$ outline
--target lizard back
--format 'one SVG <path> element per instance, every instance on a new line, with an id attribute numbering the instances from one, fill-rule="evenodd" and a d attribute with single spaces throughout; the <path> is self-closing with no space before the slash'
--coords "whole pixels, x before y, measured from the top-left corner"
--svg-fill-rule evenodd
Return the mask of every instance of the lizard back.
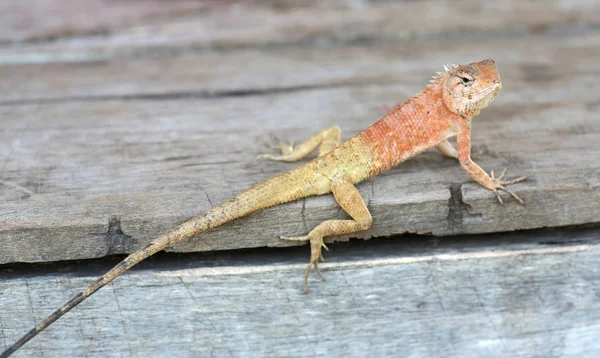
<path id="1" fill-rule="evenodd" d="M 458 116 L 450 111 L 442 101 L 442 85 L 436 81 L 419 94 L 398 106 L 393 110 L 361 133 L 342 144 L 330 153 L 309 163 L 316 171 L 331 179 L 342 175 L 352 182 L 357 183 L 390 169 L 421 152 L 435 146 L 444 140 L 456 134 L 454 126 Z"/>

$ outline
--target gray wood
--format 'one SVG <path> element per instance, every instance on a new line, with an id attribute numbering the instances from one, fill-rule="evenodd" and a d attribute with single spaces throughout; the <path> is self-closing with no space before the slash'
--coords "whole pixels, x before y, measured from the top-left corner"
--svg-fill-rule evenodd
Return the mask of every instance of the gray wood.
<path id="1" fill-rule="evenodd" d="M 186 260 L 169 260 L 164 256 L 134 269 L 83 303 L 29 343 L 16 357 L 42 356 L 47 357 L 83 356 L 90 357 L 232 357 L 384 356 L 421 357 L 597 357 L 600 353 L 600 314 L 598 262 L 600 231 L 591 229 L 460 237 L 433 242 L 418 236 L 401 240 L 374 240 L 366 243 L 334 244 L 323 269 L 328 281 L 323 284 L 312 275 L 309 295 L 301 294 L 302 276 L 307 250 L 261 250 L 234 255 L 224 253 Z M 56 272 L 41 274 L 4 271 L 0 289 L 0 349 L 13 341 L 113 264 L 107 263 L 86 268 L 78 265 Z"/>
<path id="2" fill-rule="evenodd" d="M 146 0 L 144 1 L 62 0 L 58 2 L 50 0 L 27 0 L 19 1 L 1 0 L 0 5 L 0 43 L 8 45 L 18 42 L 31 42 L 36 43 L 50 41 L 63 38 L 106 35 L 118 29 L 131 27 L 143 23 L 147 24 L 158 23 L 167 19 L 172 20 L 183 17 L 187 14 L 203 12 L 218 4 L 217 1 L 205 0 L 201 1 L 185 0 L 170 2 Z M 222 5 L 229 2 L 220 1 Z"/>
<path id="3" fill-rule="evenodd" d="M 0 21 L 0 40 L 27 40 L 16 46 L 0 46 L 0 63 L 32 63 L 97 61 L 121 57 L 173 56 L 183 52 L 216 51 L 246 48 L 269 50 L 275 47 L 315 46 L 326 52 L 332 46 L 353 44 L 362 46 L 374 43 L 386 43 L 390 46 L 403 47 L 408 43 L 424 43 L 441 40 L 446 44 L 459 40 L 513 38 L 528 34 L 547 34 L 551 36 L 597 26 L 600 21 L 600 4 L 593 1 L 577 1 L 566 4 L 560 0 L 512 0 L 490 3 L 465 0 L 443 1 L 382 1 L 358 3 L 354 0 L 302 1 L 292 0 L 235 2 L 217 1 L 202 1 L 152 2 L 144 1 L 103 3 L 103 12 L 98 9 L 99 1 L 86 0 L 86 6 L 72 6 L 83 1 L 70 1 L 61 7 L 49 1 L 44 11 L 32 11 L 26 1 L 20 6 L 15 6 L 13 1 L 3 0 L 0 4 L 0 16 L 5 15 L 6 21 Z M 24 18 L 33 18 L 32 26 L 15 28 Z M 40 41 L 47 37 L 56 38 L 56 41 Z M 421 53 L 429 46 L 422 46 L 416 52 Z"/>
<path id="4" fill-rule="evenodd" d="M 502 96 L 519 96 L 523 102 L 543 103 L 548 101 L 561 103 L 568 102 L 595 101 L 599 83 L 594 80 L 597 66 L 596 60 L 600 54 L 600 32 L 591 31 L 585 35 L 585 47 L 581 42 L 581 34 L 560 33 L 552 36 L 530 35 L 497 39 L 483 38 L 428 41 L 426 49 L 421 42 L 390 44 L 350 45 L 327 48 L 302 46 L 266 49 L 256 48 L 219 52 L 187 52 L 170 56 L 148 56 L 140 58 L 116 58 L 108 60 L 71 63 L 11 64 L 0 66 L 0 103 L 11 104 L 70 101 L 100 101 L 117 98 L 144 99 L 203 98 L 243 96 L 325 88 L 354 87 L 369 85 L 397 84 L 405 89 L 393 99 L 399 101 L 420 91 L 436 71 L 441 71 L 443 64 L 452 62 L 465 63 L 490 57 L 496 60 L 506 85 Z M 577 67 L 571 66 L 573 58 L 577 58 Z M 531 52 L 538 56 L 532 60 Z"/>

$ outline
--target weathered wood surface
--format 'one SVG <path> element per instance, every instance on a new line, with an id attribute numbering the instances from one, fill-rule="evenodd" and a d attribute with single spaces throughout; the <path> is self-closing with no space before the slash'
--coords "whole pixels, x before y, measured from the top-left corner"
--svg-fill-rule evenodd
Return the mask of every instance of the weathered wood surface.
<path id="1" fill-rule="evenodd" d="M 218 1 L 205 0 L 201 1 L 181 0 L 173 2 L 153 1 L 123 1 L 89 0 L 84 1 L 72 0 L 63 0 L 58 3 L 51 0 L 0 1 L 0 42 L 16 44 L 31 42 L 44 42 L 58 39 L 83 36 L 90 37 L 106 35 L 118 29 L 125 29 L 141 24 L 149 24 L 159 22 L 165 19 L 173 20 L 203 11 L 215 6 Z M 222 4 L 227 1 L 217 0 Z"/>
<path id="2" fill-rule="evenodd" d="M 151 55 L 178 55 L 182 52 L 208 51 L 247 48 L 266 50 L 276 47 L 292 47 L 315 46 L 322 50 L 332 46 L 353 44 L 388 43 L 393 46 L 408 42 L 426 43 L 432 40 L 483 39 L 513 38 L 532 33 L 549 34 L 571 33 L 596 27 L 600 22 L 600 4 L 592 1 L 565 2 L 561 0 L 529 0 L 474 3 L 468 0 L 442 1 L 389 1 L 361 2 L 345 0 L 308 1 L 304 0 L 252 1 L 193 1 L 163 2 L 146 1 L 126 2 L 86 1 L 83 7 L 81 1 L 69 1 L 69 5 L 57 6 L 50 1 L 36 3 L 40 11 L 32 11 L 29 1 L 0 3 L 0 40 L 19 45 L 0 50 L 0 63 L 76 62 Z M 30 26 L 23 26 L 24 20 L 29 22 Z"/>
<path id="3" fill-rule="evenodd" d="M 96 294 L 25 346 L 15 357 L 263 357 L 534 357 L 598 357 L 600 353 L 600 278 L 598 266 L 600 232 L 598 228 L 578 231 L 564 230 L 462 237 L 438 241 L 409 236 L 402 240 L 375 240 L 334 245 L 335 254 L 322 266 L 328 282 L 322 283 L 312 275 L 309 295 L 300 293 L 307 249 L 261 249 L 239 253 L 197 254 L 178 258 L 161 256 L 144 263 Z M 24 274 L 22 268 L 0 271 L 5 280 L 0 281 L 0 349 L 13 341 L 115 263 L 111 260 L 88 266 L 82 264 L 54 269 L 42 268 Z"/>
<path id="4" fill-rule="evenodd" d="M 514 1 L 476 7 L 464 0 L 450 3 L 424 2 L 364 4 L 357 8 L 353 2 L 329 2 L 319 5 L 284 3 L 200 4 L 194 12 L 185 7 L 195 3 L 179 2 L 171 8 L 163 4 L 139 13 L 108 7 L 120 15 L 95 14 L 87 26 L 73 25 L 70 32 L 33 30 L 28 33 L 11 33 L 11 22 L 0 22 L 13 43 L 0 44 L 0 203 L 0 263 L 47 261 L 101 257 L 109 254 L 130 252 L 166 230 L 224 200 L 252 184 L 296 165 L 256 161 L 255 156 L 265 150 L 256 137 L 275 133 L 283 139 L 300 140 L 333 124 L 342 126 L 345 139 L 355 134 L 384 114 L 383 107 L 404 100 L 420 90 L 443 63 L 471 61 L 491 57 L 498 62 L 504 83 L 504 92 L 474 123 L 474 142 L 479 162 L 486 170 L 508 168 L 511 175 L 528 175 L 532 180 L 513 187 L 527 202 L 527 206 L 497 204 L 492 194 L 472 183 L 457 163 L 431 151 L 359 187 L 375 219 L 373 229 L 355 236 L 368 237 L 412 232 L 439 235 L 489 232 L 598 222 L 600 218 L 598 84 L 597 59 L 600 53 L 597 3 L 574 3 L 566 9 L 552 0 L 534 17 L 525 15 L 540 3 Z M 343 216 L 331 197 L 309 199 L 257 213 L 172 248 L 179 251 L 190 251 L 290 245 L 277 236 L 303 234 L 323 219 Z M 69 26 L 69 12 L 57 11 L 56 27 Z M 23 5 L 12 11 L 22 17 L 30 10 Z M 420 21 L 413 13 L 422 13 L 433 21 Z M 468 24 L 457 14 L 471 14 Z"/>

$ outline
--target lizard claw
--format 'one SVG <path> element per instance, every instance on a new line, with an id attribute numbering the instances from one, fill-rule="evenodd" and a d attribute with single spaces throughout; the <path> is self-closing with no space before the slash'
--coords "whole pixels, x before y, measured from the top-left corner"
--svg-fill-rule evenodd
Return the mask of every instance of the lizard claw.
<path id="1" fill-rule="evenodd" d="M 512 191 L 504 186 L 516 183 L 527 180 L 527 177 L 521 177 L 508 181 L 503 180 L 507 171 L 507 168 L 504 168 L 499 177 L 496 178 L 493 169 L 490 173 L 490 177 L 494 185 L 493 189 L 492 189 L 501 205 L 503 201 L 499 194 L 499 190 L 503 191 L 509 194 L 517 201 L 522 204 L 524 203 L 522 199 Z"/>
<path id="2" fill-rule="evenodd" d="M 503 201 L 498 191 L 499 190 L 495 190 L 493 191 L 497 198 L 500 204 L 503 204 Z"/>
<path id="3" fill-rule="evenodd" d="M 295 241 L 309 241 L 311 248 L 311 258 L 309 263 L 305 271 L 304 280 L 304 293 L 307 293 L 308 287 L 308 277 L 311 269 L 313 266 L 317 275 L 325 282 L 325 278 L 320 271 L 318 264 L 319 260 L 321 261 L 325 261 L 322 254 L 322 248 L 325 248 L 325 250 L 329 251 L 328 247 L 324 243 L 322 237 L 315 237 L 308 235 L 300 237 L 279 237 L 284 240 Z"/>
<path id="4" fill-rule="evenodd" d="M 274 161 L 283 161 L 282 156 L 278 156 L 267 153 L 264 153 L 257 156 L 257 159 L 266 159 Z"/>
<path id="5" fill-rule="evenodd" d="M 288 144 L 278 139 L 274 134 L 270 134 L 270 141 L 265 140 L 265 138 L 261 136 L 257 137 L 260 142 L 267 148 L 274 150 L 280 151 L 283 156 L 284 156 L 292 152 L 294 148 L 294 142 L 292 141 Z M 257 157 L 260 159 L 281 160 L 280 156 L 276 156 L 269 154 L 262 154 Z"/>

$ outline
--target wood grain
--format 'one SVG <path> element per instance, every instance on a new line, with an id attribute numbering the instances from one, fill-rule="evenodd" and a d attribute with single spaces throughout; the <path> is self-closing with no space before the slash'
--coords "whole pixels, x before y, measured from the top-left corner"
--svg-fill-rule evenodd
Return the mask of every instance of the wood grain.
<path id="1" fill-rule="evenodd" d="M 303 1 L 293 0 L 263 1 L 195 1 L 160 2 L 154 1 L 114 2 L 93 0 L 64 2 L 65 6 L 55 6 L 49 1 L 38 1 L 45 11 L 34 11 L 29 1 L 13 2 L 0 0 L 0 17 L 0 41 L 21 41 L 18 46 L 0 46 L 0 63 L 32 63 L 102 61 L 117 58 L 136 58 L 152 56 L 170 56 L 193 52 L 218 52 L 239 49 L 257 49 L 264 52 L 274 48 L 314 47 L 326 52 L 333 48 L 351 45 L 367 46 L 381 42 L 394 47 L 438 41 L 448 44 L 458 40 L 512 39 L 530 34 L 556 35 L 580 33 L 584 30 L 596 28 L 600 22 L 600 4 L 593 1 L 581 1 L 566 3 L 560 0 L 512 0 L 499 3 L 481 2 L 475 3 L 469 0 L 439 1 L 388 1 L 358 2 L 351 0 Z M 28 18 L 33 26 L 16 26 Z"/>
<path id="2" fill-rule="evenodd" d="M 55 40 L 63 38 L 80 37 L 108 34 L 118 29 L 127 28 L 141 24 L 151 24 L 166 19 L 174 20 L 187 14 L 205 11 L 211 7 L 215 7 L 218 2 L 209 0 L 197 1 L 183 0 L 172 2 L 154 1 L 150 0 L 136 1 L 87 0 L 83 1 L 71 0 L 64 0 L 59 3 L 51 0 L 38 0 L 10 1 L 2 0 L 0 4 L 0 41 L 5 43 L 26 42 L 36 43 Z M 229 5 L 231 1 L 218 1 L 222 4 Z"/>
<path id="3" fill-rule="evenodd" d="M 141 58 L 112 59 L 108 61 L 6 65 L 0 66 L 0 103 L 13 104 L 67 101 L 83 101 L 128 98 L 166 99 L 186 97 L 199 98 L 230 97 L 335 87 L 352 87 L 370 85 L 398 84 L 407 89 L 395 97 L 393 101 L 400 101 L 420 90 L 443 64 L 451 62 L 467 63 L 485 58 L 494 58 L 498 64 L 503 80 L 508 82 L 502 96 L 520 97 L 521 101 L 595 101 L 598 82 L 593 80 L 597 65 L 596 60 L 600 52 L 600 33 L 593 32 L 584 34 L 547 36 L 533 35 L 499 39 L 492 41 L 486 38 L 429 41 L 427 48 L 418 42 L 399 45 L 377 44 L 366 46 L 351 45 L 324 49 L 317 47 L 274 48 L 269 50 L 243 49 L 233 52 L 215 52 L 183 53 L 176 56 L 149 56 Z M 552 85 L 551 90 L 539 91 L 548 84 Z M 573 57 L 577 58 L 577 66 L 570 66 Z M 531 52 L 538 56 L 532 59 Z"/>

